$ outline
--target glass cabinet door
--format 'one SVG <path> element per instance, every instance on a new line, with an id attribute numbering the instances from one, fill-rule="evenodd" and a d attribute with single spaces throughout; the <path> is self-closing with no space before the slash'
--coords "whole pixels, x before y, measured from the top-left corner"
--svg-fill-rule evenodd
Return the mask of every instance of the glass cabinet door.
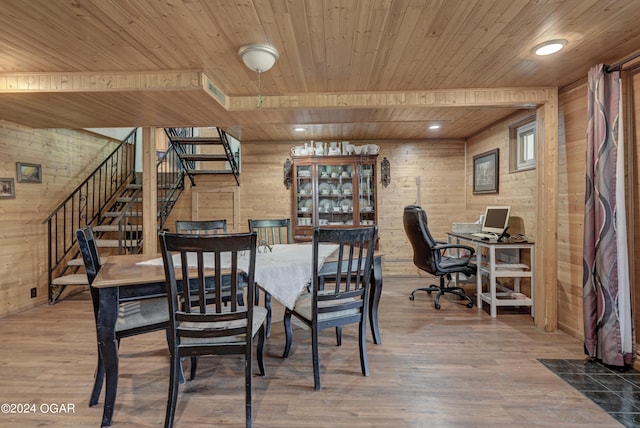
<path id="1" fill-rule="evenodd" d="M 376 205 L 375 196 L 375 164 L 362 164 L 357 166 L 358 170 L 359 208 L 359 225 L 374 225 L 376 221 L 375 209 Z"/>
<path id="2" fill-rule="evenodd" d="M 313 226 L 313 204 L 314 196 L 313 181 L 312 166 L 308 165 L 301 165 L 296 167 L 295 176 L 297 193 L 296 197 L 297 215 L 297 226 Z"/>
<path id="3" fill-rule="evenodd" d="M 345 164 L 321 165 L 317 165 L 318 185 L 318 225 L 354 225 L 353 206 L 353 168 L 352 164 Z"/>

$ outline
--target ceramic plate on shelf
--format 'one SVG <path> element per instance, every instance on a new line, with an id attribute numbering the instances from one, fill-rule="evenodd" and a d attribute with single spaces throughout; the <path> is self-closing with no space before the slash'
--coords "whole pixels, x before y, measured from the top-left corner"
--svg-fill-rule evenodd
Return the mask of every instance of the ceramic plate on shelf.
<path id="1" fill-rule="evenodd" d="M 312 192 L 312 183 L 307 183 L 301 187 L 301 190 L 303 190 L 305 194 L 311 194 Z"/>
<path id="2" fill-rule="evenodd" d="M 340 200 L 339 205 L 340 207 L 347 206 L 350 208 L 352 208 L 352 200 L 350 199 L 345 199 L 347 198 Z"/>
<path id="3" fill-rule="evenodd" d="M 329 184 L 330 188 L 330 193 L 333 194 L 339 194 L 339 191 L 338 186 L 337 186 L 334 184 Z"/>
<path id="4" fill-rule="evenodd" d="M 331 211 L 335 205 L 333 200 L 328 199 L 321 199 L 319 202 L 319 207 L 320 211 L 326 212 L 327 211 Z"/>
<path id="5" fill-rule="evenodd" d="M 313 206 L 313 199 L 307 199 L 304 206 L 311 209 Z"/>
<path id="6" fill-rule="evenodd" d="M 322 195 L 330 194 L 331 192 L 331 185 L 328 183 L 321 183 L 318 187 L 318 192 Z"/>
<path id="7" fill-rule="evenodd" d="M 352 184 L 350 183 L 343 183 L 340 188 L 341 192 L 344 194 L 351 194 L 352 192 Z"/>

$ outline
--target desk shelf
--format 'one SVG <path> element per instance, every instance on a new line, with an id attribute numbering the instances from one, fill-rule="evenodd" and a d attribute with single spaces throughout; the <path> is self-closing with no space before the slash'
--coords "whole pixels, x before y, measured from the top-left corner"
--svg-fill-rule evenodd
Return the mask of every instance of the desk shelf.
<path id="1" fill-rule="evenodd" d="M 530 307 L 533 315 L 534 294 L 534 242 L 509 242 L 483 241 L 468 234 L 449 232 L 448 237 L 448 242 L 473 246 L 476 250 L 476 265 L 479 266 L 477 278 L 477 305 L 481 309 L 483 302 L 490 305 L 490 313 L 492 318 L 497 317 L 497 308 L 502 306 L 517 307 Z M 530 264 L 520 263 L 518 259 L 516 263 L 501 262 L 498 257 L 500 250 L 517 250 L 518 255 L 521 250 L 529 250 Z M 520 292 L 520 278 L 530 278 L 531 296 L 526 296 Z M 511 289 L 498 282 L 498 278 L 512 278 L 514 283 Z M 483 278 L 487 278 L 486 291 Z"/>

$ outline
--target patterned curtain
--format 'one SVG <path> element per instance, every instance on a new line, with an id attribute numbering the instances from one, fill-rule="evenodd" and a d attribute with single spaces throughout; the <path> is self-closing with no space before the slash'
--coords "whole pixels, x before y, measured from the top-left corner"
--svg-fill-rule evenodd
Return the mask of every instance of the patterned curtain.
<path id="1" fill-rule="evenodd" d="M 622 129 L 620 72 L 606 73 L 604 64 L 591 68 L 588 77 L 588 112 L 585 211 L 584 217 L 583 290 L 585 353 L 609 365 L 623 366 L 632 364 L 635 358 L 629 277 L 625 205 L 624 170 L 624 147 Z"/>

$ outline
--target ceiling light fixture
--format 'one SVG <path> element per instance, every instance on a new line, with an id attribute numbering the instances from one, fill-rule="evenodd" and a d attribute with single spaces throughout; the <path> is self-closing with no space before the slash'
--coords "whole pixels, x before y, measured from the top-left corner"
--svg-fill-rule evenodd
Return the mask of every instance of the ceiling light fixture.
<path id="1" fill-rule="evenodd" d="M 551 40 L 540 44 L 535 46 L 532 50 L 533 53 L 539 56 L 543 56 L 552 54 L 557 52 L 564 48 L 568 41 L 564 39 L 554 39 L 556 40 Z"/>
<path id="2" fill-rule="evenodd" d="M 305 128 L 301 127 L 298 127 L 294 128 L 294 131 L 299 132 L 304 132 L 305 130 Z"/>
<path id="3" fill-rule="evenodd" d="M 260 108 L 262 104 L 261 85 L 261 81 L 260 77 L 262 72 L 265 72 L 271 69 L 279 57 L 278 51 L 274 48 L 268 45 L 262 44 L 249 44 L 241 47 L 238 52 L 245 65 L 251 70 L 258 73 L 258 97 L 257 108 Z"/>
<path id="4" fill-rule="evenodd" d="M 436 130 L 441 128 L 441 126 L 436 124 L 432 125 L 431 125 L 427 128 L 431 130 Z"/>

